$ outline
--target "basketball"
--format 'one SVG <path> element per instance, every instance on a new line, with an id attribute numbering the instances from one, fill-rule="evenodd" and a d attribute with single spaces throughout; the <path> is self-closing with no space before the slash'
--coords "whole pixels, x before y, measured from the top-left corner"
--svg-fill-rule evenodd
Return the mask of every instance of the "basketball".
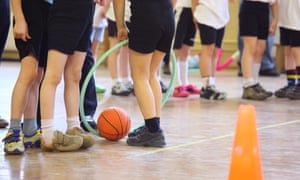
<path id="1" fill-rule="evenodd" d="M 131 121 L 127 113 L 124 109 L 117 107 L 110 107 L 105 109 L 104 109 L 100 115 L 99 116 L 97 121 L 97 125 L 100 136 L 108 140 L 113 141 L 117 141 L 121 139 L 125 136 L 126 136 L 130 129 L 131 125 Z"/>

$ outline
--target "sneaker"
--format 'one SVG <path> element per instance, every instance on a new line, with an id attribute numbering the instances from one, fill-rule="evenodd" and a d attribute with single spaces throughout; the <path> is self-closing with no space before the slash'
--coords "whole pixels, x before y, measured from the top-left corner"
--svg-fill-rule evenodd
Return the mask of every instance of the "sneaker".
<path id="1" fill-rule="evenodd" d="M 145 129 L 145 125 L 143 125 L 137 128 L 132 131 L 131 130 L 128 134 L 128 137 L 135 136 L 140 132 L 138 131 L 141 131 L 144 127 Z"/>
<path id="2" fill-rule="evenodd" d="M 83 143 L 83 139 L 81 136 L 75 135 L 71 135 L 65 134 L 60 131 L 54 131 L 54 136 L 52 142 L 51 147 L 47 146 L 44 141 L 42 137 L 41 140 L 41 147 L 43 151 L 51 151 L 55 150 L 57 151 L 66 152 L 75 151 L 80 149 Z"/>
<path id="3" fill-rule="evenodd" d="M 134 88 L 133 83 L 130 81 L 126 81 L 128 82 L 124 83 L 125 87 L 130 91 L 132 92 Z"/>
<path id="4" fill-rule="evenodd" d="M 0 128 L 6 128 L 8 125 L 9 124 L 8 121 L 7 121 L 3 118 L 0 116 Z"/>
<path id="5" fill-rule="evenodd" d="M 186 90 L 186 86 L 179 86 L 175 87 L 175 88 L 173 92 L 173 96 L 176 97 L 187 97 L 191 94 Z"/>
<path id="6" fill-rule="evenodd" d="M 260 70 L 259 72 L 259 75 L 262 76 L 276 77 L 280 76 L 280 74 L 276 69 L 273 68 L 271 69 Z"/>
<path id="7" fill-rule="evenodd" d="M 23 134 L 21 130 L 19 129 L 13 129 L 8 131 L 5 137 L 2 141 L 4 142 L 4 152 L 10 154 L 20 154 L 24 153 L 25 147 L 24 148 L 23 138 Z"/>
<path id="8" fill-rule="evenodd" d="M 273 94 L 273 92 L 265 90 L 262 86 L 258 83 L 256 88 L 260 91 L 266 94 L 267 97 L 271 97 Z"/>
<path id="9" fill-rule="evenodd" d="M 82 137 L 83 139 L 83 143 L 81 147 L 81 148 L 86 149 L 94 145 L 95 143 L 95 139 L 87 132 L 86 132 L 82 129 L 78 127 L 74 127 L 76 128 L 68 129 L 66 133 L 66 134 L 71 135 L 78 135 Z"/>
<path id="10" fill-rule="evenodd" d="M 162 147 L 166 145 L 165 139 L 163 133 L 164 132 L 160 129 L 158 132 L 153 133 L 149 132 L 148 128 L 145 126 L 143 126 L 137 129 L 140 129 L 133 134 L 132 132 L 128 137 L 127 142 L 128 145 L 133 146 L 145 146 L 158 147 Z"/>
<path id="11" fill-rule="evenodd" d="M 117 82 L 112 88 L 111 94 L 113 95 L 122 96 L 129 96 L 131 92 L 123 83 L 119 82 Z"/>
<path id="12" fill-rule="evenodd" d="M 84 117 L 86 117 L 86 122 L 94 129 L 98 129 L 97 125 L 93 117 L 94 116 L 89 115 Z M 89 131 L 85 126 L 85 125 L 80 118 L 80 127 L 87 132 L 89 132 Z"/>
<path id="13" fill-rule="evenodd" d="M 40 145 L 41 131 L 39 128 L 34 135 L 30 136 L 28 136 L 24 135 L 24 146 L 27 147 L 40 147 Z"/>
<path id="14" fill-rule="evenodd" d="M 160 84 L 162 92 L 162 93 L 166 93 L 167 91 L 167 86 L 162 82 L 164 81 L 160 80 Z"/>
<path id="15" fill-rule="evenodd" d="M 287 85 L 275 91 L 274 95 L 279 98 L 287 98 L 288 96 L 289 91 L 290 91 L 296 86 L 291 86 Z"/>
<path id="16" fill-rule="evenodd" d="M 247 87 L 244 87 L 243 89 L 243 93 L 242 97 L 243 99 L 258 100 L 264 100 L 268 98 L 268 96 L 265 92 L 261 91 L 260 87 L 258 87 L 258 84 L 255 84 L 255 85 Z"/>
<path id="17" fill-rule="evenodd" d="M 201 91 L 197 86 L 190 84 L 186 86 L 187 93 L 188 92 L 191 94 L 200 94 L 201 92 Z"/>
<path id="18" fill-rule="evenodd" d="M 226 98 L 226 94 L 225 92 L 221 92 L 217 90 L 214 86 L 208 86 L 206 87 L 201 89 L 200 99 L 201 98 L 212 100 L 224 100 Z"/>
<path id="19" fill-rule="evenodd" d="M 101 93 L 101 94 L 106 92 L 106 89 L 103 87 L 99 85 L 96 85 L 95 89 L 96 87 L 96 93 Z"/>
<path id="20" fill-rule="evenodd" d="M 296 85 L 298 86 L 294 86 L 287 94 L 287 97 L 292 100 L 300 100 L 300 85 Z"/>

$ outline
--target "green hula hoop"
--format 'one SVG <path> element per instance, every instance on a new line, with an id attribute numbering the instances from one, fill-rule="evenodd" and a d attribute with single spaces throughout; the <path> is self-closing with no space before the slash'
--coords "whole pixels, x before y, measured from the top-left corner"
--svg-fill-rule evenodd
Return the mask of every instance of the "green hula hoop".
<path id="1" fill-rule="evenodd" d="M 80 110 L 80 116 L 83 123 L 87 130 L 95 135 L 100 136 L 101 136 L 98 131 L 97 129 L 92 128 L 86 120 L 84 109 L 84 102 L 85 94 L 87 89 L 88 83 L 100 64 L 114 51 L 127 44 L 129 40 L 125 40 L 117 44 L 104 53 L 96 62 L 87 75 L 87 76 L 84 81 L 83 84 L 80 95 L 80 102 L 79 106 Z M 162 101 L 162 107 L 164 106 L 168 98 L 173 90 L 174 85 L 175 81 L 176 73 L 176 59 L 175 55 L 172 50 L 171 52 L 172 68 L 172 70 L 171 79 L 169 83 L 169 85 L 167 91 L 164 95 Z M 144 121 L 143 124 L 142 124 L 137 127 L 144 125 Z"/>

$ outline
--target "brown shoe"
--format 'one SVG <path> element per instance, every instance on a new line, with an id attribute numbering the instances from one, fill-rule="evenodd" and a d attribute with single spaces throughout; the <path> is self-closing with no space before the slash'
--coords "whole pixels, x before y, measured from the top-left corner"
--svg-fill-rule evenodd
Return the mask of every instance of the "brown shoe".
<path id="1" fill-rule="evenodd" d="M 81 147 L 81 148 L 85 149 L 90 147 L 94 145 L 95 143 L 95 139 L 87 132 L 86 132 L 82 129 L 78 127 L 73 127 L 75 128 L 69 129 L 67 130 L 66 134 L 70 135 L 74 135 L 81 136 L 83 139 L 83 143 Z"/>
<path id="2" fill-rule="evenodd" d="M 41 149 L 44 151 L 57 151 L 66 152 L 75 151 L 80 149 L 83 143 L 83 139 L 81 136 L 75 135 L 71 135 L 65 134 L 60 131 L 54 131 L 54 136 L 52 142 L 52 144 L 48 145 L 46 145 L 42 137 L 41 140 Z"/>

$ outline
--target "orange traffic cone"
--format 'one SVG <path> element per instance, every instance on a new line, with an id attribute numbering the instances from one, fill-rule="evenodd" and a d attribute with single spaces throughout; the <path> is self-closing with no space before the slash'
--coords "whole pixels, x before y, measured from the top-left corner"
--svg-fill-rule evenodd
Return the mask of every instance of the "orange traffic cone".
<path id="1" fill-rule="evenodd" d="M 256 121 L 255 108 L 251 105 L 240 105 L 239 109 L 235 135 L 234 140 L 229 175 L 228 180 L 262 180 L 263 178 L 261 163 L 260 158 L 260 152 L 258 139 L 256 127 Z"/>

